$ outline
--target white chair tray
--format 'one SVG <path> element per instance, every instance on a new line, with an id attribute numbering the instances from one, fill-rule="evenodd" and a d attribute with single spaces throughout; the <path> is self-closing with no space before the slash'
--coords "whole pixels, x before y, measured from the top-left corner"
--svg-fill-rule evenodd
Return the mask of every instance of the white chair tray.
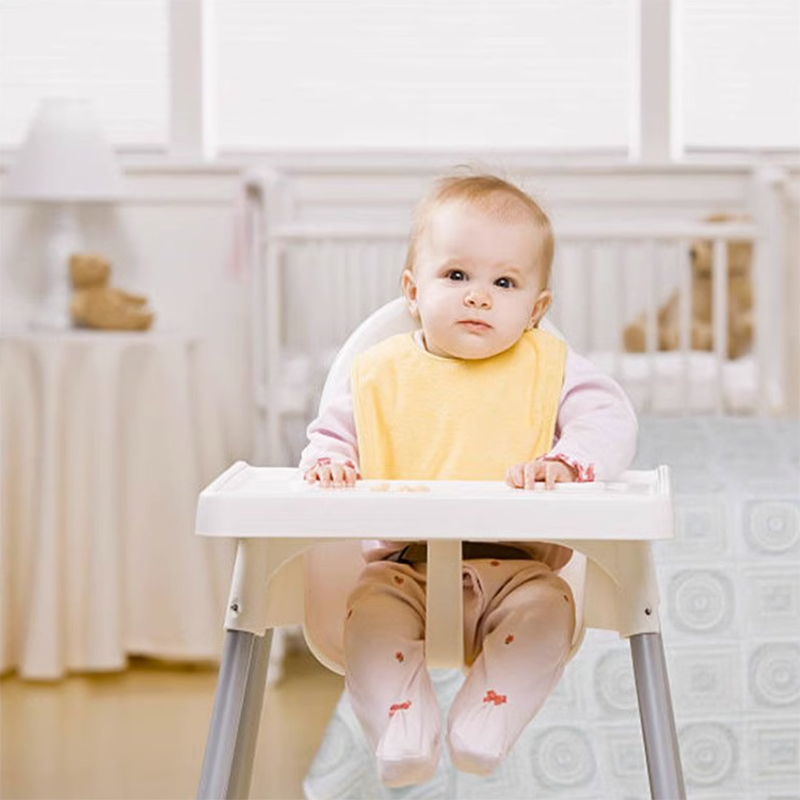
<path id="1" fill-rule="evenodd" d="M 354 488 L 326 489 L 306 483 L 296 468 L 255 467 L 238 461 L 211 483 L 199 496 L 195 531 L 198 535 L 241 538 L 303 538 L 452 539 L 511 540 L 544 539 L 654 540 L 673 537 L 670 475 L 666 466 L 653 470 L 624 472 L 617 480 L 606 482 L 559 484 L 550 492 L 539 486 L 535 490 L 520 491 L 500 481 L 358 481 Z"/>

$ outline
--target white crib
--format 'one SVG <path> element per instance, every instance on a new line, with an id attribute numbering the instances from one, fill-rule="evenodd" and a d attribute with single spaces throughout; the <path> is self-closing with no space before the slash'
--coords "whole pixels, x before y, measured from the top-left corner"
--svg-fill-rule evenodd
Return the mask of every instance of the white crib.
<path id="1" fill-rule="evenodd" d="M 728 198 L 723 209 L 675 202 L 669 207 L 619 195 L 565 203 L 553 216 L 556 239 L 556 258 L 553 271 L 555 301 L 550 317 L 574 347 L 611 374 L 624 386 L 639 412 L 773 414 L 782 410 L 786 395 L 785 342 L 781 297 L 785 259 L 780 208 L 781 175 L 772 171 L 754 171 L 746 181 L 747 191 Z M 246 180 L 252 256 L 252 331 L 254 392 L 259 418 L 255 456 L 260 464 L 286 465 L 295 463 L 303 442 L 305 425 L 315 412 L 322 384 L 335 352 L 355 326 L 379 306 L 398 295 L 412 206 L 435 173 L 422 171 L 406 174 L 371 172 L 366 174 L 312 173 L 253 173 Z M 754 347 L 738 359 L 727 358 L 727 244 L 740 241 L 754 244 Z M 690 350 L 691 242 L 699 239 L 713 241 L 713 352 Z M 678 352 L 656 352 L 656 312 L 666 295 L 677 288 L 687 302 L 682 301 Z M 647 316 L 646 353 L 624 353 L 621 346 L 623 325 L 644 309 Z M 751 222 L 705 223 L 697 220 L 719 210 L 750 217 Z"/>

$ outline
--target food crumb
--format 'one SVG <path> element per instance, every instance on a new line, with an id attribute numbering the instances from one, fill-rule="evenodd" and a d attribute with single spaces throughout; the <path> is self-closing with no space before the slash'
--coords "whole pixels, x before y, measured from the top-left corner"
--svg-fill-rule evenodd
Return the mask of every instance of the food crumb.
<path id="1" fill-rule="evenodd" d="M 376 492 L 398 491 L 401 492 L 429 492 L 431 488 L 423 484 L 402 484 L 393 489 L 392 485 L 387 482 L 375 483 L 370 488 L 371 491 Z"/>

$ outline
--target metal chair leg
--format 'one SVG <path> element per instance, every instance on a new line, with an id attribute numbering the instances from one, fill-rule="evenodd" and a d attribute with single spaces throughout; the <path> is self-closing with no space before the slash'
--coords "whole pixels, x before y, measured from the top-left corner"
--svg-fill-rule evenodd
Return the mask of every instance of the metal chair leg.
<path id="1" fill-rule="evenodd" d="M 638 701 L 652 800 L 682 800 L 686 797 L 662 638 L 660 633 L 643 633 L 630 636 L 630 642 Z"/>
<path id="2" fill-rule="evenodd" d="M 262 710 L 272 630 L 268 629 L 264 636 L 242 631 L 229 630 L 226 635 L 211 721 L 197 796 L 199 800 L 246 799 L 249 794 L 255 749 Z"/>

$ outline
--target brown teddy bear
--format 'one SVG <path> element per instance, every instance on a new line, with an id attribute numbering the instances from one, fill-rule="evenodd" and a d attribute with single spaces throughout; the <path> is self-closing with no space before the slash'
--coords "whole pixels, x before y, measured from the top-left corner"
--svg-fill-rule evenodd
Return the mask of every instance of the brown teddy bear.
<path id="1" fill-rule="evenodd" d="M 71 317 L 75 326 L 104 330 L 133 331 L 142 331 L 151 328 L 155 315 L 146 308 L 147 297 L 130 293 L 109 286 L 111 269 L 108 261 L 100 256 L 92 254 L 75 254 L 70 257 L 69 267 L 71 280 L 74 291 L 70 306 Z"/>
<path id="2" fill-rule="evenodd" d="M 732 241 L 728 243 L 728 284 L 727 345 L 729 358 L 738 358 L 752 347 L 753 332 L 752 242 Z M 691 244 L 692 304 L 690 315 L 691 331 L 691 349 L 713 351 L 713 286 L 712 273 L 713 243 L 709 240 L 697 240 Z M 679 350 L 680 291 L 676 289 L 657 312 L 657 349 L 661 351 Z M 627 352 L 637 353 L 646 351 L 646 317 L 644 312 L 623 330 L 623 345 Z M 748 220 L 744 217 L 720 214 L 708 217 L 705 221 L 717 223 Z"/>

